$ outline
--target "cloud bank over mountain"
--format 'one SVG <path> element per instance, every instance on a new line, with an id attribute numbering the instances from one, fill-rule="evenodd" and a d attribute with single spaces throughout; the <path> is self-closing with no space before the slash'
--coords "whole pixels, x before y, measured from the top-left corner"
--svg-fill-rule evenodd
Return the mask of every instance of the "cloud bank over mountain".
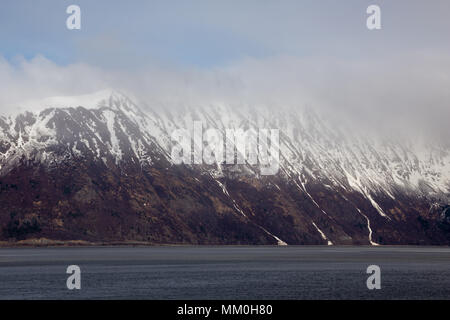
<path id="1" fill-rule="evenodd" d="M 281 56 L 260 59 L 248 58 L 226 66 L 206 69 L 191 67 L 169 67 L 150 63 L 135 71 L 105 69 L 82 63 L 61 66 L 42 56 L 38 56 L 30 60 L 18 59 L 13 63 L 0 58 L 0 110 L 4 115 L 43 106 L 32 105 L 35 100 L 53 96 L 76 95 L 86 94 L 108 88 L 112 88 L 126 92 L 144 105 L 149 105 L 153 108 L 164 107 L 206 106 L 212 103 L 222 103 L 234 106 L 270 106 L 277 108 L 306 106 L 330 112 L 334 116 L 366 125 L 371 123 L 381 128 L 413 126 L 422 131 L 431 131 L 448 134 L 446 119 L 450 118 L 450 57 L 443 53 L 420 52 L 404 55 L 386 56 L 375 59 L 346 60 L 326 57 L 304 58 Z"/>

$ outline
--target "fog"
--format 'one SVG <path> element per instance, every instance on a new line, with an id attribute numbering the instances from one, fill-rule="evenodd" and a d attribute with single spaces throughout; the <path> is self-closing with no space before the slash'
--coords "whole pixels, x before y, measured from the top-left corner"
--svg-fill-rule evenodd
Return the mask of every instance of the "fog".
<path id="1" fill-rule="evenodd" d="M 374 59 L 347 60 L 323 57 L 303 58 L 284 56 L 257 59 L 247 58 L 222 67 L 207 68 L 163 66 L 149 63 L 138 70 L 130 71 L 106 69 L 82 63 L 60 66 L 40 55 L 28 60 L 21 58 L 12 63 L 0 58 L 0 112 L 5 115 L 25 110 L 40 110 L 43 106 L 27 103 L 25 108 L 24 102 L 52 96 L 79 95 L 111 88 L 127 93 L 141 104 L 157 109 L 162 106 L 172 108 L 191 106 L 207 106 L 217 102 L 232 105 L 248 105 L 253 107 L 298 108 L 305 106 L 326 112 L 333 117 L 345 119 L 367 126 L 371 124 L 379 128 L 400 127 L 414 127 L 418 129 L 435 131 L 440 134 L 449 132 L 448 120 L 450 116 L 450 56 L 444 52 L 417 52 L 401 55 L 387 55 Z"/>

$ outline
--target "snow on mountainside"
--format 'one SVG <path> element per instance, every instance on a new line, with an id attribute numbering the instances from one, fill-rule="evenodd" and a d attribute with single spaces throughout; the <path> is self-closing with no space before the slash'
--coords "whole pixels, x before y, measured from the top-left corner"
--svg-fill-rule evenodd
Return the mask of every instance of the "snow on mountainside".
<path id="1" fill-rule="evenodd" d="M 11 168 L 10 165 L 20 158 L 35 159 L 45 162 L 62 160 L 69 156 L 88 153 L 105 162 L 112 160 L 116 162 L 121 161 L 125 157 L 134 161 L 151 161 L 149 154 L 159 146 L 152 147 L 155 138 L 144 128 L 149 120 L 128 98 L 109 90 L 105 90 L 98 93 L 76 97 L 58 97 L 45 99 L 41 102 L 46 108 L 39 112 L 26 112 L 16 116 L 0 117 L 0 137 L 1 141 L 0 158 L 2 166 L 2 172 Z M 65 150 L 55 150 L 62 146 Z"/>
<path id="2" fill-rule="evenodd" d="M 44 160 L 52 156 L 44 150 L 63 141 L 70 142 L 72 153 L 78 154 L 88 150 L 102 160 L 109 156 L 119 162 L 126 154 L 142 161 L 151 161 L 145 149 L 153 143 L 163 150 L 164 155 L 169 156 L 171 149 L 170 133 L 177 128 L 192 128 L 193 121 L 202 121 L 204 128 L 217 128 L 221 130 L 239 128 L 275 128 L 281 130 L 281 141 L 280 146 L 282 169 L 285 176 L 305 170 L 315 179 L 325 176 L 332 180 L 336 185 L 345 186 L 364 192 L 368 190 L 386 192 L 390 194 L 398 187 L 434 192 L 448 193 L 450 189 L 450 150 L 431 145 L 404 145 L 389 141 L 377 141 L 336 130 L 331 124 L 320 118 L 310 109 L 297 111 L 293 114 L 270 112 L 270 118 L 264 116 L 264 111 L 241 108 L 237 111 L 223 105 L 215 105 L 184 110 L 166 111 L 159 115 L 141 110 L 128 98 L 111 90 L 104 90 L 93 94 L 74 97 L 54 97 L 32 102 L 44 107 L 43 111 L 32 113 L 26 112 L 19 115 L 0 118 L 1 159 L 2 165 L 7 164 L 11 158 L 23 156 L 30 157 L 41 149 L 40 159 Z M 59 129 L 58 119 L 69 122 L 63 125 Z M 73 127 L 67 126 L 70 122 Z"/>
<path id="3" fill-rule="evenodd" d="M 263 226 L 264 218 L 258 216 L 258 210 L 265 210 L 252 199 L 243 199 L 241 182 L 262 192 L 262 184 L 276 189 L 270 191 L 275 213 L 280 205 L 285 212 L 305 210 L 305 214 L 295 218 L 298 234 L 288 242 L 311 243 L 302 239 L 300 228 L 307 228 L 302 232 L 314 234 L 315 239 L 322 239 L 325 244 L 346 243 L 347 239 L 365 238 L 371 244 L 376 244 L 373 228 L 399 228 L 385 225 L 408 220 L 409 210 L 421 218 L 413 224 L 421 223 L 427 209 L 429 215 L 436 204 L 444 214 L 445 221 L 450 190 L 450 150 L 444 146 L 397 139 L 397 141 L 355 134 L 343 126 L 338 127 L 324 116 L 304 108 L 287 113 L 262 107 L 232 107 L 221 104 L 182 109 L 167 108 L 157 112 L 148 107 L 140 108 L 129 98 L 112 90 L 105 90 L 98 93 L 77 97 L 59 97 L 34 102 L 42 111 L 26 112 L 13 116 L 0 116 L 0 177 L 9 176 L 18 166 L 38 164 L 53 168 L 81 159 L 110 168 L 133 166 L 155 168 L 159 170 L 177 170 L 171 161 L 171 133 L 178 128 L 192 129 L 193 121 L 202 121 L 204 129 L 215 128 L 220 130 L 240 128 L 280 129 L 280 169 L 275 177 L 263 177 L 248 164 L 237 172 L 225 164 L 189 166 L 187 170 L 192 170 L 216 182 L 222 195 L 236 213 L 255 224 L 279 243 L 289 238 L 281 226 L 289 223 L 275 220 L 277 216 L 271 216 L 274 222 Z M 402 239 L 401 235 L 388 235 L 389 231 L 379 231 L 385 238 Z M 356 223 L 355 218 L 362 226 L 359 232 L 345 224 Z M 287 199 L 281 199 L 276 193 L 285 190 Z M 416 205 L 410 199 L 425 199 Z M 354 212 L 348 217 L 342 217 L 347 210 Z M 304 199 L 299 205 L 298 199 Z M 301 222 L 302 218 L 310 222 Z"/>

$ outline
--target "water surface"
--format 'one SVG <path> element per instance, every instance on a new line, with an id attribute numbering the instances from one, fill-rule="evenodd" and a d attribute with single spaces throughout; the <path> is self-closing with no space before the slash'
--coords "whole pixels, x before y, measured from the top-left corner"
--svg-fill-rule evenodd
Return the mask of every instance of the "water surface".
<path id="1" fill-rule="evenodd" d="M 164 246 L 160 247 L 90 247 L 68 248 L 22 248 L 0 249 L 0 299 L 450 299 L 450 247 L 349 247 L 305 246 L 274 247 L 270 246 L 226 247 Z M 66 286 L 66 267 L 74 264 L 81 267 L 81 290 L 68 290 Z M 382 290 L 368 290 L 366 284 L 367 277 L 366 268 L 373 264 L 380 266 Z"/>

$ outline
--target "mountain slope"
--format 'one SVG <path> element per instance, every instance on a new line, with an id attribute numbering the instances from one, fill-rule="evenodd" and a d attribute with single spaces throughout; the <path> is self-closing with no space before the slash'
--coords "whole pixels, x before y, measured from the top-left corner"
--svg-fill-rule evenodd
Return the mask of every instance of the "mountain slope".
<path id="1" fill-rule="evenodd" d="M 259 107 L 232 107 L 219 104 L 192 108 L 140 108 L 123 94 L 107 90 L 90 96 L 53 98 L 37 102 L 43 111 L 0 118 L 0 239 L 12 241 L 30 238 L 77 239 L 92 241 L 145 241 L 156 243 L 236 244 L 450 244 L 450 212 L 449 208 L 450 180 L 450 149 L 443 144 L 421 145 L 417 141 L 385 140 L 354 133 L 309 109 L 287 112 Z M 214 164 L 176 165 L 171 158 L 171 135 L 175 129 L 191 129 L 194 121 L 201 121 L 204 129 L 215 128 L 225 133 L 226 129 L 272 128 L 280 130 L 280 165 L 277 175 L 261 175 L 258 166 L 246 164 L 234 165 L 219 163 Z"/>

